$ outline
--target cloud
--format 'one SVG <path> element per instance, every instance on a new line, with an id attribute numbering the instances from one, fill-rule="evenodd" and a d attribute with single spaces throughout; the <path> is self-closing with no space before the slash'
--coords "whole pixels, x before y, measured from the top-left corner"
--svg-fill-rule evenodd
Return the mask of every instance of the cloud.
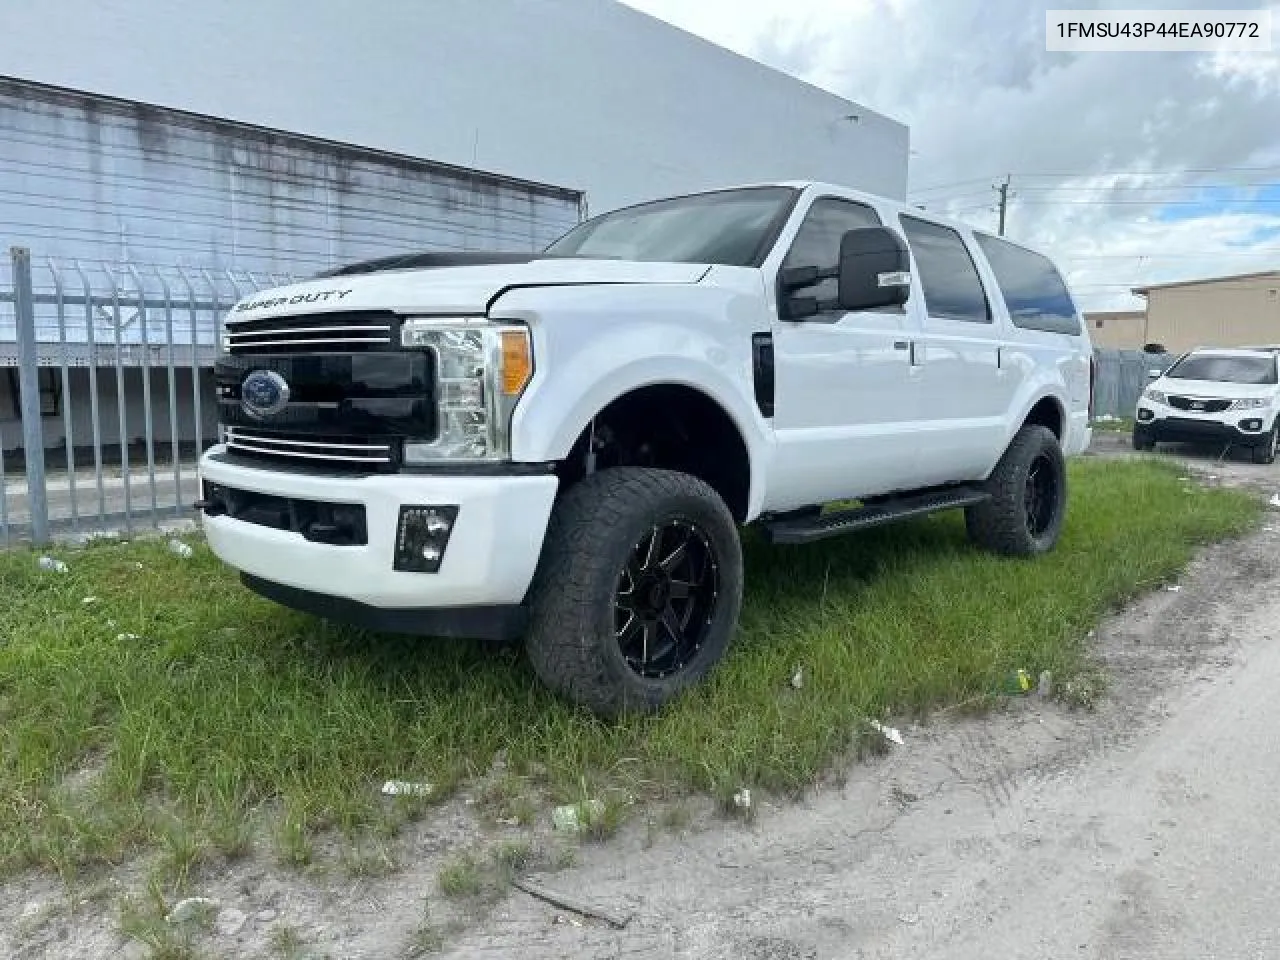
<path id="1" fill-rule="evenodd" d="M 1280 54 L 1052 53 L 1045 51 L 1045 9 L 1062 5 L 1021 0 L 862 0 L 790 0 L 785 5 L 744 0 L 631 0 L 632 5 L 908 123 L 913 146 L 909 193 L 913 200 L 989 228 L 994 226 L 994 179 L 1012 174 L 1008 235 L 1044 249 L 1059 261 L 1086 308 L 1139 305 L 1126 291 L 1132 285 L 1280 266 L 1280 198 L 1248 185 L 1280 182 Z M 1161 9 L 1189 9 L 1209 4 L 1164 1 Z M 1105 6 L 1076 0 L 1073 9 Z M 1198 190 L 1194 184 L 1229 185 Z"/>

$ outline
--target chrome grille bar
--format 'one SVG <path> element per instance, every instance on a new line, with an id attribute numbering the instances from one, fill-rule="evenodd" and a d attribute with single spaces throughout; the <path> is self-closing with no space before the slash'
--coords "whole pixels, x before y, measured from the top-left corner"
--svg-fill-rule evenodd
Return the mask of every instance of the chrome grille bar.
<path id="1" fill-rule="evenodd" d="M 330 350 L 346 346 L 366 349 L 393 346 L 394 317 L 385 312 L 363 313 L 351 312 L 328 315 L 302 315 L 274 318 L 230 319 L 225 323 L 227 348 L 233 354 L 255 349 L 290 348 L 293 352 L 310 347 L 322 350 Z"/>
<path id="2" fill-rule="evenodd" d="M 239 427 L 225 427 L 225 440 L 228 450 L 253 455 L 347 464 L 391 465 L 392 451 L 389 444 L 348 443 L 335 440 L 304 440 L 285 435 L 262 434 Z"/>

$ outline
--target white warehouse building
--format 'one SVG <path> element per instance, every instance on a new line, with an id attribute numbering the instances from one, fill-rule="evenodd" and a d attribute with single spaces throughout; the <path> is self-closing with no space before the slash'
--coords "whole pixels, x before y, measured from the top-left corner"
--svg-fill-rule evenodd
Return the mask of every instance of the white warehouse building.
<path id="1" fill-rule="evenodd" d="M 62 0 L 55 15 L 41 5 L 11 5 L 0 33 L 0 226 L 8 245 L 30 248 L 35 269 L 46 446 L 61 447 L 69 429 L 78 449 L 91 434 L 88 367 L 94 369 L 101 444 L 143 442 L 145 385 L 159 441 L 181 420 L 182 445 L 208 443 L 213 437 L 210 366 L 218 311 L 246 289 L 359 259 L 415 250 L 538 250 L 585 216 L 658 196 L 774 179 L 823 179 L 902 199 L 907 185 L 908 130 L 892 119 L 702 40 L 613 0 L 341 0 L 187 3 Z M 0 368 L 15 373 L 13 287 L 7 256 L 0 265 Z M 16 376 L 0 377 L 0 450 L 14 451 L 22 445 Z M 166 386 L 162 342 L 179 344 L 177 390 Z M 97 300 L 64 308 L 59 334 L 54 297 L 74 297 L 87 281 Z M 74 368 L 68 380 L 57 375 L 64 361 Z"/>

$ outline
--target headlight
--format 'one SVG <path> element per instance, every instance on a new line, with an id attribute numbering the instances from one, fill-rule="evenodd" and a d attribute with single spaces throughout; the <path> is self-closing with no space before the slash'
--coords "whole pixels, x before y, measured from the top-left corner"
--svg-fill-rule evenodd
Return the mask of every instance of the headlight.
<path id="1" fill-rule="evenodd" d="M 1265 398 L 1243 398 L 1233 402 L 1230 409 L 1235 410 L 1242 410 L 1257 409 L 1265 407 L 1269 401 Z"/>
<path id="2" fill-rule="evenodd" d="M 510 423 L 514 408 L 534 372 L 529 331 L 526 327 L 493 323 L 480 318 L 470 319 L 410 318 L 401 327 L 401 345 L 407 348 L 432 350 L 436 357 L 435 378 L 438 421 L 437 438 L 431 442 L 407 442 L 404 449 L 404 462 L 411 464 L 464 460 L 503 460 L 510 452 Z"/>
<path id="3" fill-rule="evenodd" d="M 1153 388 L 1147 388 L 1143 393 L 1144 398 L 1153 402 L 1163 404 L 1167 403 L 1167 397 L 1164 392 Z"/>

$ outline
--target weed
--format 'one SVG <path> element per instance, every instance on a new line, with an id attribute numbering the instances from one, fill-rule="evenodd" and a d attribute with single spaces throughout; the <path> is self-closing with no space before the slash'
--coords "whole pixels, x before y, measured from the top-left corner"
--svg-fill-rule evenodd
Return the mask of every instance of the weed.
<path id="1" fill-rule="evenodd" d="M 444 895 L 456 898 L 478 896 L 484 887 L 484 879 L 479 865 L 473 856 L 466 853 L 449 861 L 439 872 L 437 879 L 438 887 Z"/>
<path id="2" fill-rule="evenodd" d="M 299 811 L 292 810 L 285 812 L 277 830 L 276 845 L 278 859 L 284 866 L 301 867 L 308 865 L 313 859 L 314 849 L 307 827 L 305 815 Z"/>
<path id="3" fill-rule="evenodd" d="M 660 818 L 661 825 L 668 831 L 679 832 L 688 828 L 692 821 L 693 815 L 688 804 L 680 801 L 671 803 L 663 809 Z"/>
<path id="4" fill-rule="evenodd" d="M 527 839 L 503 841 L 493 852 L 493 859 L 501 868 L 514 874 L 527 870 L 535 860 L 535 852 L 532 842 Z"/>
<path id="5" fill-rule="evenodd" d="M 371 838 L 353 838 L 344 848 L 340 856 L 342 866 L 350 876 L 368 878 L 388 876 L 399 868 L 393 847 L 388 839 L 376 835 Z"/>
<path id="6" fill-rule="evenodd" d="M 286 924 L 280 924 L 273 928 L 268 939 L 270 948 L 275 956 L 282 960 L 304 960 L 306 944 L 296 927 Z"/>
<path id="7" fill-rule="evenodd" d="M 121 902 L 118 927 L 122 936 L 142 944 L 150 950 L 149 960 L 195 960 L 198 955 L 194 942 L 194 935 L 198 930 L 207 928 L 212 919 L 208 911 L 200 912 L 187 923 L 176 923 L 168 921 L 166 904 L 153 885 L 146 898 L 127 897 Z"/>

